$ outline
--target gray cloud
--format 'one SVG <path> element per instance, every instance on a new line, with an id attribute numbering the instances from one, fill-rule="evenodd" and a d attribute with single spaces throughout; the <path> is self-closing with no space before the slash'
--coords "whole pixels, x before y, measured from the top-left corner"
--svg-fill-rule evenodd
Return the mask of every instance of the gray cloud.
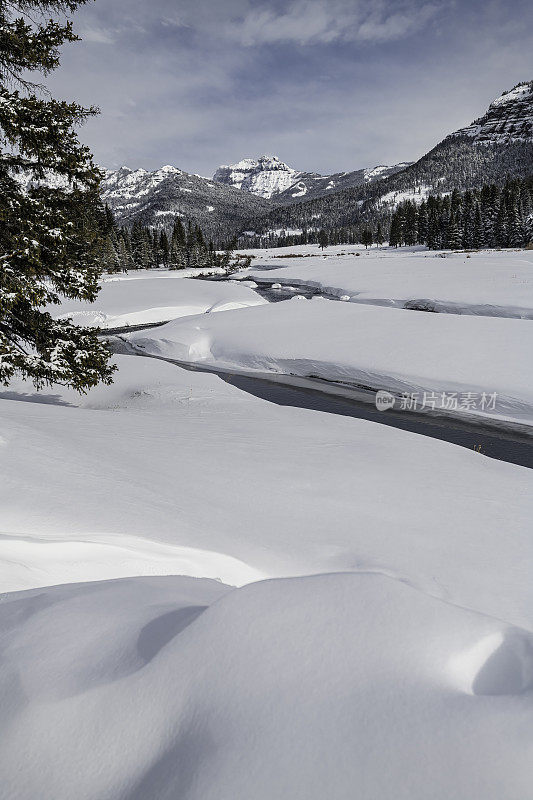
<path id="1" fill-rule="evenodd" d="M 276 154 L 298 169 L 333 172 L 417 158 L 445 135 L 481 114 L 494 97 L 520 80 L 529 79 L 533 6 L 525 0 L 465 0 L 240 0 L 98 0 L 87 4 L 73 20 L 84 41 L 64 48 L 63 66 L 47 80 L 56 95 L 100 106 L 102 115 L 88 123 L 81 133 L 101 165 L 155 168 L 167 163 L 204 175 L 210 175 L 218 165 L 265 152 Z"/>
<path id="2" fill-rule="evenodd" d="M 329 44 L 336 41 L 353 42 L 382 42 L 397 39 L 423 28 L 437 13 L 440 7 L 433 3 L 417 3 L 410 0 L 392 3 L 378 0 L 293 0 L 282 9 L 275 9 L 267 2 L 251 10 L 241 20 L 234 20 L 225 27 L 225 34 L 247 46 L 285 42 L 294 42 L 300 45 Z"/>

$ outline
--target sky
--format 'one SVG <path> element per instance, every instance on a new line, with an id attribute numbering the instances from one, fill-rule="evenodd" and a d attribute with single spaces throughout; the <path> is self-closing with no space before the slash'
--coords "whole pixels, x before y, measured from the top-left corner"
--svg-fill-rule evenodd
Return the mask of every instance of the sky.
<path id="1" fill-rule="evenodd" d="M 91 0 L 74 15 L 74 26 L 83 41 L 63 47 L 62 67 L 46 80 L 54 95 L 100 107 L 101 115 L 87 123 L 81 134 L 101 166 L 155 169 L 168 163 L 190 172 L 211 177 L 217 166 L 264 154 L 276 155 L 296 169 L 325 174 L 417 159 L 449 133 L 481 115 L 493 99 L 520 81 L 533 79 L 533 3 L 529 0 L 95 0 Z"/>

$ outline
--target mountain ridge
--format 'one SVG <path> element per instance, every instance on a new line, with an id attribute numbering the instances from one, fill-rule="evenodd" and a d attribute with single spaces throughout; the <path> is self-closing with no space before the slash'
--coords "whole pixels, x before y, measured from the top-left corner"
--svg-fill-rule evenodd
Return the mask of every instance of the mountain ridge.
<path id="1" fill-rule="evenodd" d="M 130 226 L 136 221 L 155 227 L 170 227 L 176 217 L 192 220 L 202 226 L 208 236 L 220 242 L 249 230 L 260 238 L 274 231 L 289 229 L 295 231 L 351 227 L 383 220 L 387 224 L 396 205 L 404 199 L 420 200 L 428 195 L 476 188 L 485 183 L 502 183 L 509 178 L 533 175 L 533 81 L 525 81 L 503 93 L 492 102 L 485 113 L 469 125 L 450 134 L 417 161 L 352 171 L 328 176 L 294 170 L 275 156 L 263 156 L 258 159 L 244 159 L 233 165 L 224 165 L 214 173 L 220 180 L 204 178 L 168 165 L 152 172 L 124 167 L 106 172 L 102 185 L 102 199 L 110 205 L 120 224 Z"/>
<path id="2" fill-rule="evenodd" d="M 297 171 L 275 156 L 262 155 L 258 159 L 246 158 L 234 164 L 220 166 L 213 175 L 213 180 L 274 201 L 280 204 L 288 204 L 297 202 L 304 197 L 308 199 L 343 189 L 382 179 L 409 166 L 413 162 L 403 162 L 393 166 L 379 165 L 375 167 L 324 175 L 314 172 Z"/>
<path id="3" fill-rule="evenodd" d="M 135 222 L 154 227 L 170 227 L 177 217 L 187 220 L 192 220 L 201 226 L 207 236 L 218 241 L 225 240 L 238 232 L 243 222 L 252 215 L 261 216 L 271 210 L 272 204 L 267 200 L 186 172 L 170 164 L 156 170 L 133 169 L 124 166 L 116 170 L 106 170 L 101 186 L 101 199 L 112 209 L 119 224 L 129 226 Z"/>

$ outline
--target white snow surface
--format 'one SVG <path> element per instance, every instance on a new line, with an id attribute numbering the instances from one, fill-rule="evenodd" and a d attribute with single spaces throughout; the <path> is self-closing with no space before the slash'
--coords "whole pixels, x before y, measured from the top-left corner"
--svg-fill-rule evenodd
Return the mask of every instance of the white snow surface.
<path id="1" fill-rule="evenodd" d="M 243 251 L 256 257 L 252 267 L 244 274 L 257 282 L 269 280 L 291 285 L 315 287 L 337 296 L 350 294 L 352 302 L 403 308 L 408 303 L 423 301 L 430 303 L 436 311 L 453 313 L 533 319 L 533 251 L 521 250 L 483 251 L 468 253 L 436 252 L 421 248 L 374 248 L 367 250 L 361 246 L 348 246 L 329 247 L 323 255 L 316 246 L 290 247 Z M 357 251 L 361 257 L 353 257 Z"/>
<path id="2" fill-rule="evenodd" d="M 397 394 L 418 392 L 432 395 L 473 393 L 498 396 L 495 407 L 484 409 L 482 416 L 533 425 L 533 390 L 529 368 L 533 354 L 533 325 L 523 320 L 438 314 L 346 302 L 340 303 L 321 298 L 299 303 L 283 302 L 216 316 L 178 320 L 156 329 L 129 334 L 126 338 L 137 351 L 169 359 L 196 362 L 235 371 L 314 378 L 339 383 L 343 387 L 385 389 Z M 481 414 L 480 410 L 466 408 L 463 413 Z"/>
<path id="3" fill-rule="evenodd" d="M 527 800 L 531 786 L 533 637 L 528 630 L 430 598 L 398 581 L 372 574 L 344 574 L 261 582 L 233 591 L 217 583 L 180 578 L 137 579 L 60 587 L 7 596 L 0 606 L 3 651 L 0 674 L 2 688 L 3 732 L 0 753 L 4 797 L 18 800 L 120 798 L 127 800 L 217 800 L 291 798 L 311 800 L 358 798 L 362 800 L 444 800 L 468 798 Z"/>
<path id="4" fill-rule="evenodd" d="M 533 623 L 531 512 L 531 471 L 453 445 L 370 422 L 268 403 L 212 375 L 188 371 L 153 358 L 116 356 L 119 369 L 112 387 L 98 387 L 80 399 L 74 392 L 58 389 L 36 392 L 23 381 L 0 394 L 0 503 L 2 514 L 0 545 L 0 585 L 12 590 L 76 580 L 100 580 L 102 560 L 108 558 L 105 577 L 183 572 L 180 561 L 192 562 L 195 549 L 198 577 L 215 577 L 235 585 L 249 582 L 254 576 L 273 577 L 348 570 L 382 570 L 439 597 L 521 625 Z M 217 315 L 217 320 L 249 313 L 245 310 Z M 309 302 L 287 303 L 297 311 Z"/>
<path id="5" fill-rule="evenodd" d="M 532 471 L 443 442 L 368 421 L 267 402 L 212 373 L 187 370 L 161 359 L 180 357 L 199 365 L 278 377 L 319 371 L 336 379 L 378 378 L 402 385 L 501 389 L 508 405 L 498 412 L 526 419 L 533 403 L 527 380 L 531 358 L 530 320 L 428 313 L 321 299 L 246 307 L 254 292 L 248 285 L 193 282 L 171 272 L 116 275 L 104 284 L 102 314 L 128 320 L 155 308 L 190 314 L 151 331 L 114 339 L 115 345 L 131 352 L 133 342 L 145 356 L 114 355 L 118 370 L 112 387 L 99 386 L 84 396 L 56 387 L 39 391 L 20 379 L 0 392 L 0 703 L 0 794 L 8 800 L 238 800 L 325 800 L 530 800 L 532 782 L 533 616 Z M 447 287 L 463 309 L 500 294 L 499 308 L 528 308 L 518 290 L 529 266 L 508 253 L 485 257 L 485 283 L 497 286 L 484 295 L 482 273 L 461 283 L 458 269 L 468 270 L 476 260 L 431 259 L 448 273 L 449 285 L 435 272 L 425 276 L 435 299 Z M 348 260 L 353 271 L 380 267 L 378 256 L 315 256 L 253 274 L 286 283 L 285 269 L 337 274 Z M 424 253 L 396 254 L 377 294 L 369 289 L 370 301 L 398 299 L 401 272 L 410 288 L 422 280 L 409 264 Z M 243 308 L 205 315 L 210 310 L 238 302 Z"/>
<path id="6" fill-rule="evenodd" d="M 143 271 L 114 276 L 104 281 L 95 303 L 67 300 L 60 305 L 48 308 L 54 317 L 70 318 L 77 324 L 111 329 L 166 321 L 189 315 L 242 308 L 246 306 L 265 304 L 265 300 L 249 288 L 235 283 L 191 279 L 194 270 L 164 272 Z"/>

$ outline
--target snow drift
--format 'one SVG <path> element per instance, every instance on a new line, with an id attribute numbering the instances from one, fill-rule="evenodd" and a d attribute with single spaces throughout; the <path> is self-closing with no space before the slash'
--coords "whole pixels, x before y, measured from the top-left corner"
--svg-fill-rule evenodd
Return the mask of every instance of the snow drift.
<path id="1" fill-rule="evenodd" d="M 195 314 L 241 308 L 248 306 L 266 304 L 265 300 L 249 288 L 232 282 L 204 281 L 182 277 L 177 271 L 157 274 L 143 272 L 137 276 L 133 273 L 125 277 L 119 276 L 103 283 L 95 303 L 66 300 L 59 306 L 53 306 L 48 309 L 54 317 L 70 317 L 77 324 L 109 329 L 157 323 Z"/>
<path id="2" fill-rule="evenodd" d="M 58 800 L 109 798 L 116 800 L 219 800 L 288 798 L 306 800 L 358 798 L 362 800 L 449 800 L 453 798 L 524 800 L 531 794 L 533 733 L 527 721 L 532 701 L 533 637 L 529 631 L 441 602 L 382 575 L 335 575 L 260 582 L 234 591 L 216 583 L 183 578 L 137 579 L 34 591 L 5 597 L 0 609 L 3 650 L 0 672 L 3 731 L 0 753 L 4 797 L 28 800 L 43 797 Z"/>

